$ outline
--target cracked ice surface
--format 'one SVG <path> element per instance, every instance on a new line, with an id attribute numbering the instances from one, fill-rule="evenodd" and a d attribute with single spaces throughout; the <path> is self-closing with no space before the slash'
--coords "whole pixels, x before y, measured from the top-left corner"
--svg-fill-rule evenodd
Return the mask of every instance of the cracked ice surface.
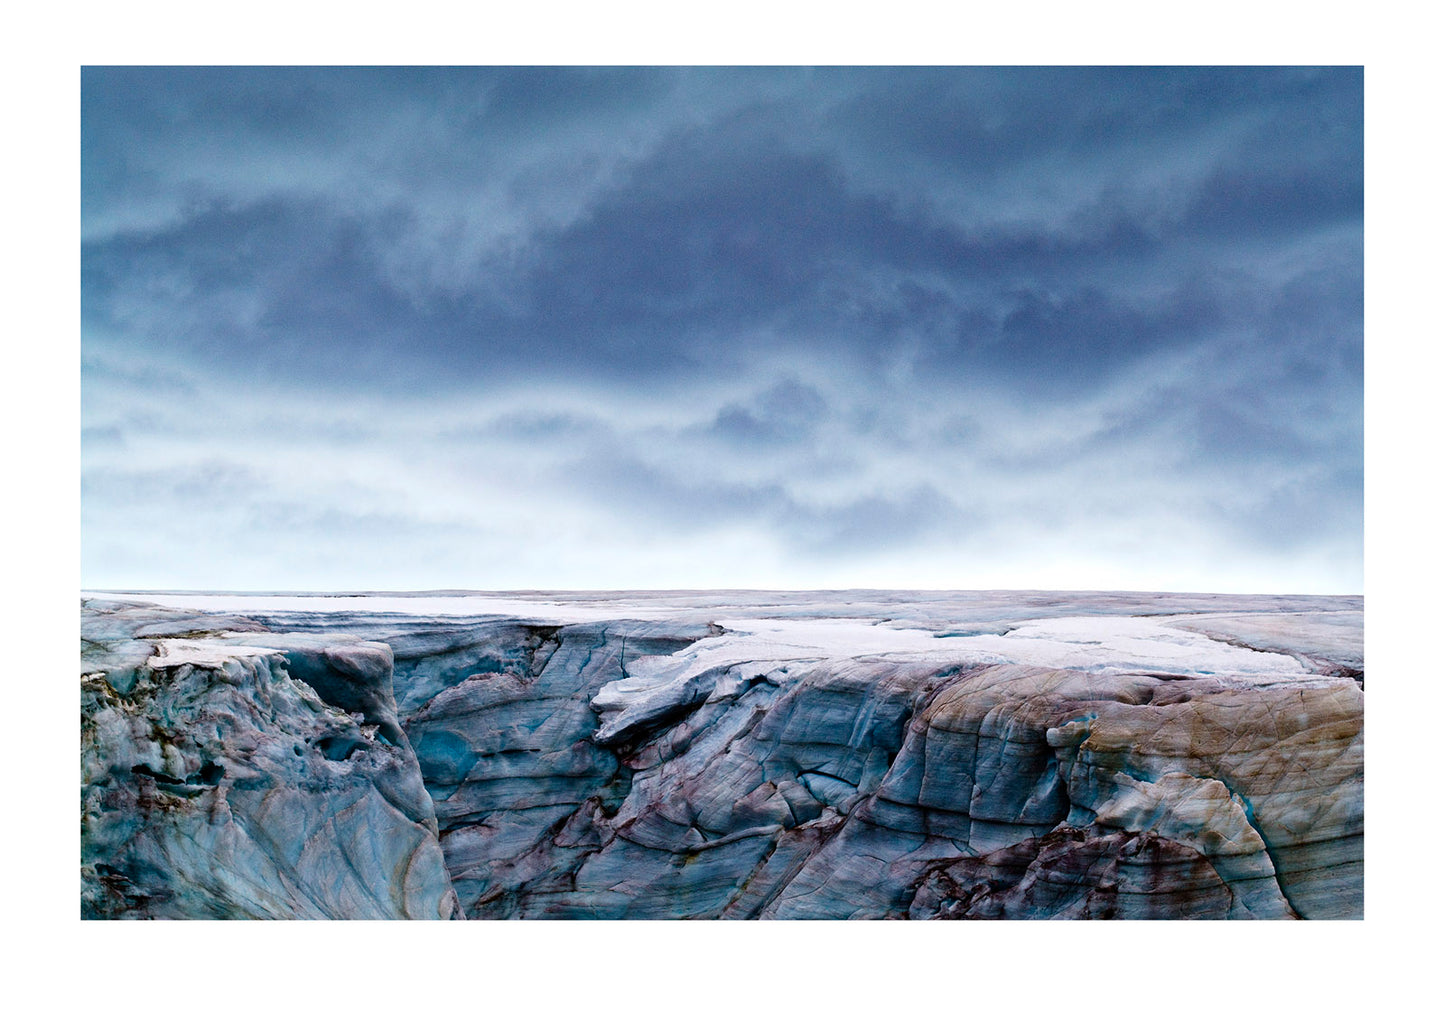
<path id="1" fill-rule="evenodd" d="M 1122 673 L 1181 673 L 1229 676 L 1255 684 L 1303 680 L 1313 675 L 1291 656 L 1239 647 L 1143 618 L 1103 616 L 1023 621 L 1003 635 L 939 637 L 927 631 L 886 627 L 873 622 L 845 619 L 718 619 L 728 634 L 703 640 L 671 656 L 638 658 L 629 665 L 628 676 L 606 686 L 592 703 L 608 723 L 598 735 L 608 739 L 642 715 L 653 715 L 695 697 L 695 679 L 735 664 L 758 664 L 881 656 L 905 658 L 916 663 L 1024 664 L 1042 667 Z"/>
<path id="2" fill-rule="evenodd" d="M 957 592 L 608 592 L 330 595 L 139 594 L 88 600 L 82 614 L 84 910 L 108 917 L 447 915 L 456 902 L 469 918 L 684 918 L 1359 917 L 1362 912 L 1363 671 L 1360 598 L 1139 593 Z"/>

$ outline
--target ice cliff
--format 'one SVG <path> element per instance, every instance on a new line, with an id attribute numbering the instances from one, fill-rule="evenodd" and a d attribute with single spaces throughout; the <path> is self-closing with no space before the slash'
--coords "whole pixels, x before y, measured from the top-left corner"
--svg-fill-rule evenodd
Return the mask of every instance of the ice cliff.
<path id="1" fill-rule="evenodd" d="M 1361 604 L 1360 599 L 1073 593 L 605 593 L 519 597 L 107 597 L 82 600 L 82 915 L 92 917 L 786 918 L 1361 918 L 1363 795 Z"/>

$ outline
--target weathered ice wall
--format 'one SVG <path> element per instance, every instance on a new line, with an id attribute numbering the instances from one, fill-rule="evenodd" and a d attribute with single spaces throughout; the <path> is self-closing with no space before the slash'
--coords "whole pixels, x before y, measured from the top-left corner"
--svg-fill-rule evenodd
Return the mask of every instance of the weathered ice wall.
<path id="1" fill-rule="evenodd" d="M 443 861 L 434 811 L 409 743 L 398 725 L 390 689 L 392 653 L 383 643 L 258 633 L 248 621 L 165 619 L 146 609 L 90 602 L 82 625 L 81 746 L 82 916 L 123 918 L 451 918 L 459 910 Z M 213 628 L 249 635 L 226 642 L 215 642 Z"/>
<path id="2" fill-rule="evenodd" d="M 83 604 L 82 913 L 98 917 L 773 918 L 1345 918 L 1362 916 L 1363 666 L 1359 599 L 1090 594 L 667 594 L 532 598 L 284 600 L 166 597 L 208 613 L 93 599 Z"/>

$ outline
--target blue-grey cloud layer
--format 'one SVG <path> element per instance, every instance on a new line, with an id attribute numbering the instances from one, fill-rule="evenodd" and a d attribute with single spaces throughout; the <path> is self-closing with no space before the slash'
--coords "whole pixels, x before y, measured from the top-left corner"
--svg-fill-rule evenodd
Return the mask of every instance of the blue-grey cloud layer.
<path id="1" fill-rule="evenodd" d="M 1161 587 L 1360 588 L 1362 467 L 1362 74 L 1356 69 L 1068 69 L 227 69 L 89 69 L 83 73 L 84 564 L 92 583 L 361 585 L 368 562 L 380 585 L 988 584 L 1088 583 L 1087 570 Z M 175 549 L 142 537 L 147 522 L 173 525 Z M 429 562 L 440 539 L 477 552 Z M 383 543 L 386 566 L 360 552 Z"/>

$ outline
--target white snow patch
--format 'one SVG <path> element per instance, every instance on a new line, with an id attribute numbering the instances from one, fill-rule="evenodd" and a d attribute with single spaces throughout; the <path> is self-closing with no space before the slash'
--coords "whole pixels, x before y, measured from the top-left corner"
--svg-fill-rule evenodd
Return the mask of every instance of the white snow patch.
<path id="1" fill-rule="evenodd" d="M 1257 680 L 1295 679 L 1308 675 L 1293 657 L 1237 647 L 1145 618 L 1129 617 L 1065 617 L 1023 622 L 1005 635 L 985 635 L 956 639 L 971 649 L 1003 655 L 1011 662 L 1063 668 L 1125 672 L 1148 671 L 1194 674 L 1243 674 Z"/>
<path id="2" fill-rule="evenodd" d="M 834 658 L 900 654 L 985 663 L 1006 662 L 1049 667 L 1118 672 L 1148 671 L 1205 674 L 1244 674 L 1260 679 L 1282 679 L 1308 676 L 1291 656 L 1241 648 L 1143 618 L 1119 616 L 1077 616 L 1023 621 L 1007 633 L 941 638 L 923 630 L 891 628 L 859 620 L 720 620 L 721 625 L 738 634 L 703 641 L 686 652 L 710 645 L 740 659 Z"/>
<path id="3" fill-rule="evenodd" d="M 187 664 L 196 666 L 219 667 L 229 660 L 275 654 L 281 651 L 273 648 L 178 639 L 162 639 L 158 643 L 159 652 L 147 659 L 147 666 L 153 669 Z"/>

